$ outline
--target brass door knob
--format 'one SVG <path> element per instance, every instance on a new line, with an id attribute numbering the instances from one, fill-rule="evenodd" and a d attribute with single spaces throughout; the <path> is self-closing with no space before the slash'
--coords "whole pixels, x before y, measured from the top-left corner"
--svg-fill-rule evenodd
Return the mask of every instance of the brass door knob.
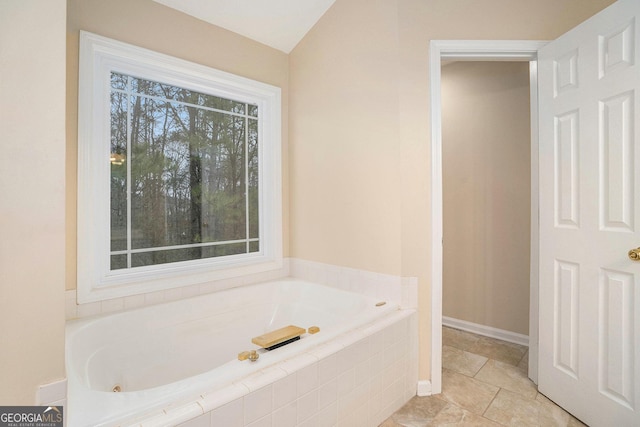
<path id="1" fill-rule="evenodd" d="M 633 249 L 631 249 L 628 253 L 629 259 L 631 259 L 633 261 L 640 261 L 640 246 L 639 248 Z"/>

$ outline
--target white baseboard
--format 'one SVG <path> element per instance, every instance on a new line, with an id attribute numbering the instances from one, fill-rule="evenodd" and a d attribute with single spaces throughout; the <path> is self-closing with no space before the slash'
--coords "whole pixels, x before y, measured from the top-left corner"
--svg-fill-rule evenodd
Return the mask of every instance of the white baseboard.
<path id="1" fill-rule="evenodd" d="M 417 395 L 420 396 L 430 396 L 432 393 L 432 386 L 431 381 L 427 380 L 419 380 L 417 384 Z"/>
<path id="2" fill-rule="evenodd" d="M 446 326 L 484 336 L 501 340 L 529 347 L 529 337 L 525 335 L 492 327 L 478 324 L 466 321 L 443 316 L 442 321 L 443 326 Z"/>
<path id="3" fill-rule="evenodd" d="M 47 384 L 40 385 L 36 391 L 35 404 L 41 406 L 65 406 L 64 403 L 67 397 L 67 379 L 66 378 Z"/>

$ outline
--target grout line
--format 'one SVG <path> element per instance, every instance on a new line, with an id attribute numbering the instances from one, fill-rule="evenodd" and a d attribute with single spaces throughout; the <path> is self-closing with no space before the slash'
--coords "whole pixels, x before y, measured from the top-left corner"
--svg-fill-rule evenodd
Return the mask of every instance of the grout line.
<path id="1" fill-rule="evenodd" d="M 486 418 L 485 415 L 487 411 L 495 400 L 497 396 L 503 388 L 499 387 L 498 386 L 498 390 L 493 397 L 483 412 L 481 416 L 485 418 Z"/>
<path id="2" fill-rule="evenodd" d="M 529 352 L 527 348 L 527 352 L 526 350 L 523 355 L 519 361 L 516 365 L 519 369 L 520 362 L 521 364 L 525 357 L 527 357 L 528 359 Z"/>
<path id="3" fill-rule="evenodd" d="M 494 360 L 485 356 L 481 356 L 486 358 L 486 360 L 483 364 L 473 376 L 472 378 L 477 379 L 475 378 L 482 369 L 486 366 L 489 361 L 490 360 Z M 476 353 L 472 353 L 470 354 L 474 354 Z"/>

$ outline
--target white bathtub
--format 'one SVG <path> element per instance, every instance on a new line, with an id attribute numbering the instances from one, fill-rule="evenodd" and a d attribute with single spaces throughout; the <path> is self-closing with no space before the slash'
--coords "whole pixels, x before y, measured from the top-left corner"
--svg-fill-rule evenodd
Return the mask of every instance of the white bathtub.
<path id="1" fill-rule="evenodd" d="M 68 378 L 68 397 L 67 426 L 72 427 L 84 426 L 145 425 L 143 417 L 166 413 L 168 408 L 202 408 L 192 403 L 207 395 L 239 383 L 256 372 L 268 372 L 270 368 L 327 346 L 337 338 L 346 344 L 345 333 L 376 324 L 390 324 L 399 311 L 397 304 L 376 305 L 379 301 L 356 294 L 293 279 L 241 287 L 197 297 L 99 317 L 68 322 L 66 332 L 66 366 Z M 318 325 L 320 332 L 314 335 L 304 334 L 302 339 L 272 351 L 259 350 L 260 358 L 256 362 L 236 360 L 239 352 L 259 348 L 251 343 L 251 338 L 291 324 L 305 328 Z M 117 385 L 121 392 L 112 392 Z"/>

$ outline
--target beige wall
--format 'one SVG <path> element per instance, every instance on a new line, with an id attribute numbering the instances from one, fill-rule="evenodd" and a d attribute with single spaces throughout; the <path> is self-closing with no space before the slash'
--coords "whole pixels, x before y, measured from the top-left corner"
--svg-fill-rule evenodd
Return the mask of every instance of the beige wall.
<path id="1" fill-rule="evenodd" d="M 66 5 L 64 0 L 0 0 L 0 139 L 3 160 L 0 173 L 0 405 L 31 405 L 35 403 L 37 386 L 65 378 L 64 360 L 65 200 L 64 188 L 65 146 L 64 112 L 65 92 L 65 35 Z"/>
<path id="2" fill-rule="evenodd" d="M 553 39 L 610 4 L 612 0 L 494 0 L 480 2 L 476 0 L 338 0 L 290 55 L 290 78 L 291 256 L 404 276 L 417 276 L 419 280 L 420 350 L 420 377 L 428 380 L 430 349 L 430 193 L 430 153 L 428 89 L 428 46 L 431 39 Z"/>
<path id="3" fill-rule="evenodd" d="M 149 0 L 68 0 L 67 43 L 67 185 L 67 265 L 66 289 L 76 289 L 76 213 L 77 161 L 77 106 L 79 30 L 84 30 L 166 54 L 276 86 L 282 88 L 282 153 L 283 175 L 283 235 L 284 255 L 288 255 L 288 153 L 288 56 L 284 53 Z"/>
<path id="4" fill-rule="evenodd" d="M 442 129 L 444 237 L 443 250 L 443 315 L 449 317 L 527 335 L 529 316 L 530 210 L 530 175 L 531 169 L 529 71 L 529 62 L 455 62 L 442 67 Z"/>
<path id="5" fill-rule="evenodd" d="M 295 142 L 290 149 L 291 197 L 291 253 L 296 257 L 314 261 L 391 274 L 400 275 L 401 190 L 399 186 L 400 150 L 396 143 L 399 129 L 398 116 L 398 95 L 396 87 L 398 54 L 397 43 L 397 6 L 395 1 L 342 1 L 338 0 L 314 29 L 290 55 L 290 134 Z"/>

